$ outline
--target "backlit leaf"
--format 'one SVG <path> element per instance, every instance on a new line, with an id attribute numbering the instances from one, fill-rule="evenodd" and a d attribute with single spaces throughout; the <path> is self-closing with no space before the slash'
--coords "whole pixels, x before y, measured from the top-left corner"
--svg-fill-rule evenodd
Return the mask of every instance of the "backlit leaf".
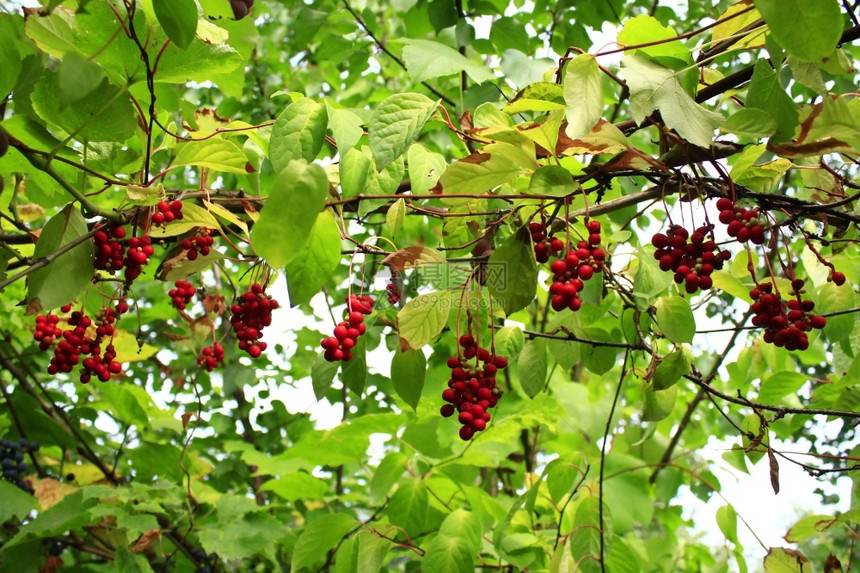
<path id="1" fill-rule="evenodd" d="M 199 142 L 179 142 L 175 147 L 176 156 L 173 163 L 177 166 L 195 166 L 208 168 L 217 171 L 242 174 L 247 174 L 246 166 L 249 160 L 240 147 L 231 141 L 217 137 L 213 137 Z"/>
<path id="2" fill-rule="evenodd" d="M 391 380 L 396 392 L 412 409 L 416 410 L 423 390 L 426 372 L 426 358 L 421 350 L 406 350 L 397 352 L 393 356 L 391 364 Z"/>
<path id="3" fill-rule="evenodd" d="M 406 152 L 424 125 L 436 109 L 436 103 L 425 96 L 415 93 L 402 93 L 390 96 L 376 106 L 371 117 L 368 131 L 371 148 L 376 161 L 376 166 L 379 171 Z"/>
<path id="4" fill-rule="evenodd" d="M 603 111 L 603 91 L 601 81 L 601 74 L 596 59 L 591 54 L 580 54 L 566 64 L 564 79 L 564 95 L 566 106 L 566 117 L 568 124 L 565 133 L 572 139 L 577 139 L 590 132 L 600 119 Z"/>
<path id="5" fill-rule="evenodd" d="M 307 245 L 285 268 L 291 306 L 308 303 L 327 284 L 334 274 L 341 260 L 341 238 L 337 222 L 331 210 L 324 210 L 318 214 L 311 230 Z"/>
<path id="6" fill-rule="evenodd" d="M 671 341 L 677 344 L 684 343 L 691 343 L 696 329 L 696 325 L 690 305 L 686 299 L 675 296 L 660 297 L 655 303 L 656 311 L 656 319 L 665 336 Z"/>
<path id="7" fill-rule="evenodd" d="M 152 0 L 154 12 L 160 24 L 171 41 L 181 48 L 186 48 L 194 38 L 197 27 L 197 6 L 194 0 Z"/>
<path id="8" fill-rule="evenodd" d="M 531 399 L 542 391 L 546 383 L 547 369 L 547 363 L 546 338 L 536 338 L 525 342 L 523 347 L 519 355 L 517 362 L 517 368 L 521 384 L 524 391 Z"/>
<path id="9" fill-rule="evenodd" d="M 838 0 L 755 0 L 755 5 L 770 29 L 770 33 L 789 54 L 805 61 L 819 61 L 831 55 L 837 46 L 842 33 L 842 17 Z"/>
<path id="10" fill-rule="evenodd" d="M 536 293 L 538 272 L 530 235 L 527 227 L 522 227 L 516 234 L 511 236 L 494 251 L 484 267 L 485 281 L 490 294 L 498 300 L 507 315 L 511 314 L 527 306 L 534 298 Z"/>
<path id="11" fill-rule="evenodd" d="M 446 292 L 433 292 L 419 295 L 406 303 L 400 310 L 397 317 L 396 324 L 403 348 L 419 349 L 427 344 L 441 332 L 447 320 L 451 305 L 451 295 Z"/>
<path id="12" fill-rule="evenodd" d="M 290 104 L 279 114 L 273 126 L 269 147 L 269 158 L 276 171 L 281 171 L 287 167 L 291 161 L 301 159 L 310 162 L 314 160 L 322 148 L 328 121 L 326 107 L 310 98 L 303 97 Z"/>
<path id="13" fill-rule="evenodd" d="M 408 71 L 414 82 L 419 83 L 436 77 L 453 75 L 463 71 L 476 83 L 480 83 L 493 79 L 494 75 L 491 69 L 480 64 L 474 63 L 453 48 L 435 41 L 409 38 L 401 40 L 406 44 L 403 50 L 403 57 Z"/>

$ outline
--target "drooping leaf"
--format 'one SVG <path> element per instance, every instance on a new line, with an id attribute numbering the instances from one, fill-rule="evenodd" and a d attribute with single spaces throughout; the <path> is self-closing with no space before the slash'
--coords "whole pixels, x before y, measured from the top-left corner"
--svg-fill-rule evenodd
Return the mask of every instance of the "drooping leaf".
<path id="1" fill-rule="evenodd" d="M 427 344 L 441 332 L 447 320 L 451 305 L 451 295 L 447 292 L 433 292 L 419 295 L 405 304 L 399 311 L 396 322 L 402 348 L 418 349 Z"/>
<path id="2" fill-rule="evenodd" d="M 341 108 L 336 108 L 327 101 L 326 105 L 329 127 L 332 131 L 339 150 L 343 150 L 351 148 L 355 146 L 363 135 L 363 123 L 360 117 L 351 111 Z"/>
<path id="3" fill-rule="evenodd" d="M 603 110 L 603 91 L 601 81 L 601 74 L 595 57 L 589 54 L 580 54 L 566 64 L 564 79 L 564 95 L 566 106 L 566 114 L 567 124 L 566 133 L 569 138 L 577 139 L 590 132 L 601 118 Z"/>
<path id="4" fill-rule="evenodd" d="M 252 242 L 256 252 L 267 260 L 270 266 L 280 268 L 297 258 L 310 241 L 311 233 L 318 215 L 323 208 L 328 191 L 328 180 L 323 169 L 318 164 L 309 164 L 302 160 L 293 160 L 277 176 L 272 187 L 272 192 L 251 233 Z"/>
<path id="5" fill-rule="evenodd" d="M 672 386 L 684 375 L 689 373 L 692 365 L 692 354 L 687 346 L 683 346 L 672 352 L 663 359 L 657 367 L 651 381 L 655 390 L 664 390 Z"/>
<path id="6" fill-rule="evenodd" d="M 708 110 L 695 102 L 682 86 L 676 74 L 671 70 L 641 56 L 626 54 L 622 61 L 624 74 L 631 92 L 630 99 L 633 118 L 639 124 L 656 109 L 661 112 L 661 116 L 667 127 L 675 129 L 681 137 L 692 143 L 701 147 L 710 147 L 715 131 L 723 122 L 723 115 Z"/>
<path id="7" fill-rule="evenodd" d="M 780 84 L 777 72 L 772 67 L 764 61 L 758 60 L 755 65 L 753 75 L 749 84 L 746 105 L 747 109 L 759 109 L 769 114 L 776 123 L 777 129 L 771 138 L 772 142 L 784 141 L 792 138 L 798 123 L 798 113 L 796 105 Z"/>
<path id="8" fill-rule="evenodd" d="M 581 186 L 573 180 L 571 174 L 568 170 L 556 165 L 548 165 L 540 168 L 534 172 L 530 181 L 529 188 L 529 193 L 539 195 L 543 195 L 553 197 L 565 197 L 573 194 L 580 190 Z"/>
<path id="9" fill-rule="evenodd" d="M 386 227 L 390 235 L 393 236 L 397 234 L 401 227 L 402 227 L 405 215 L 405 202 L 403 198 L 399 198 L 389 208 L 386 214 Z"/>
<path id="10" fill-rule="evenodd" d="M 403 93 L 390 96 L 378 104 L 374 110 L 368 127 L 370 144 L 379 171 L 406 152 L 424 125 L 434 112 L 436 108 L 436 103 L 425 96 L 415 93 Z"/>
<path id="11" fill-rule="evenodd" d="M 675 296 L 665 296 L 657 299 L 655 304 L 657 323 L 667 338 L 675 344 L 691 343 L 696 329 L 696 325 L 690 305 L 686 299 Z"/>
<path id="12" fill-rule="evenodd" d="M 344 535 L 358 525 L 356 519 L 352 516 L 340 513 L 333 513 L 320 516 L 306 526 L 296 542 L 292 555 L 291 572 L 295 573 L 301 569 L 323 560 L 327 551 L 335 547 Z"/>
<path id="13" fill-rule="evenodd" d="M 534 299 L 536 293 L 538 272 L 530 235 L 527 227 L 522 227 L 516 234 L 511 236 L 495 250 L 486 263 L 484 270 L 485 281 L 490 294 L 497 299 L 508 316 L 525 307 Z"/>
<path id="14" fill-rule="evenodd" d="M 718 526 L 727 539 L 738 545 L 737 530 L 737 513 L 732 505 L 727 504 L 720 507 L 716 513 L 716 519 Z"/>
<path id="15" fill-rule="evenodd" d="M 337 222 L 331 210 L 325 210 L 318 214 L 311 230 L 307 245 L 293 260 L 286 264 L 285 269 L 291 306 L 308 303 L 329 281 L 338 267 L 341 259 L 341 238 Z"/>
<path id="16" fill-rule="evenodd" d="M 361 151 L 352 147 L 344 153 L 339 164 L 339 172 L 343 198 L 350 198 L 366 192 L 368 177 L 371 167 L 371 159 Z"/>
<path id="17" fill-rule="evenodd" d="M 423 390 L 426 372 L 426 359 L 422 350 L 407 350 L 394 353 L 391 364 L 391 380 L 396 392 L 412 409 L 416 410 Z"/>
<path id="18" fill-rule="evenodd" d="M 340 366 L 339 362 L 329 362 L 324 358 L 324 354 L 321 352 L 315 356 L 311 371 L 311 377 L 314 394 L 317 400 L 321 400 L 325 396 L 329 389 Z"/>
<path id="19" fill-rule="evenodd" d="M 194 38 L 196 32 L 198 19 L 197 14 L 197 4 L 192 0 L 152 0 L 154 12 L 160 24 L 171 41 L 181 48 L 186 48 Z"/>
<path id="20" fill-rule="evenodd" d="M 321 150 L 324 142 L 325 132 L 328 122 L 326 107 L 310 98 L 303 97 L 288 105 L 278 116 L 273 126 L 269 147 L 269 158 L 276 171 L 282 171 L 294 160 L 302 159 L 307 162 L 313 161 Z"/>
<path id="21" fill-rule="evenodd" d="M 426 487 L 421 479 L 410 479 L 401 483 L 390 499 L 388 509 L 388 515 L 391 523 L 402 528 L 411 536 L 421 532 L 428 513 L 428 495 Z"/>
<path id="22" fill-rule="evenodd" d="M 808 559 L 800 552 L 794 549 L 773 547 L 769 549 L 767 554 L 763 560 L 764 568 L 767 573 L 805 573 L 809 570 Z"/>
<path id="23" fill-rule="evenodd" d="M 28 303 L 44 311 L 50 310 L 71 302 L 86 288 L 93 276 L 93 243 L 89 240 L 84 240 L 42 267 L 35 270 L 28 277 Z M 59 213 L 50 219 L 42 230 L 33 255 L 36 260 L 52 255 L 67 245 L 77 240 L 88 232 L 86 222 L 78 209 L 69 204 Z"/>
<path id="24" fill-rule="evenodd" d="M 547 363 L 546 338 L 536 338 L 531 340 L 526 341 L 519 355 L 517 362 L 517 367 L 521 384 L 524 391 L 531 399 L 542 391 L 546 383 L 547 369 Z"/>
<path id="25" fill-rule="evenodd" d="M 690 61 L 690 51 L 677 37 L 676 31 L 670 27 L 662 25 L 657 19 L 652 16 L 642 14 L 629 19 L 624 24 L 618 35 L 618 42 L 629 46 L 647 44 L 651 44 L 635 48 L 636 53 L 641 53 L 661 65 L 674 69 L 678 69 Z"/>
<path id="26" fill-rule="evenodd" d="M 817 62 L 833 54 L 842 34 L 842 17 L 838 0 L 755 0 L 755 6 L 761 14 L 768 26 L 772 35 L 787 52 L 800 60 Z"/>
<path id="27" fill-rule="evenodd" d="M 664 390 L 657 390 L 647 384 L 643 389 L 644 405 L 642 415 L 643 421 L 652 422 L 656 422 L 665 419 L 673 411 L 678 392 L 678 386 L 676 385 Z"/>
<path id="28" fill-rule="evenodd" d="M 408 147 L 407 156 L 407 162 L 412 194 L 426 194 L 435 186 L 440 176 L 445 170 L 447 163 L 443 155 L 429 150 L 420 143 L 414 143 Z"/>
<path id="29" fill-rule="evenodd" d="M 403 56 L 407 70 L 416 84 L 436 77 L 453 75 L 463 71 L 475 82 L 479 84 L 494 78 L 494 75 L 490 69 L 478 63 L 474 63 L 454 49 L 446 45 L 435 41 L 410 38 L 401 40 L 406 45 L 403 50 Z"/>
<path id="30" fill-rule="evenodd" d="M 176 156 L 173 163 L 178 166 L 195 166 L 208 168 L 216 171 L 243 174 L 247 173 L 248 158 L 239 146 L 231 141 L 217 137 L 213 137 L 203 141 L 185 142 L 178 143 L 175 147 Z"/>

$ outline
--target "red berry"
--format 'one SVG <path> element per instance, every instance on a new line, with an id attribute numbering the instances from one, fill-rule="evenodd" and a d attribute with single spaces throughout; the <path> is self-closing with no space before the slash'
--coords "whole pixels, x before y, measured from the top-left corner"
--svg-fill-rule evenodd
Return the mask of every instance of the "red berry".
<path id="1" fill-rule="evenodd" d="M 467 441 L 471 439 L 474 435 L 474 431 L 471 427 L 467 426 L 462 426 L 459 431 L 459 436 L 462 440 Z"/>
<path id="2" fill-rule="evenodd" d="M 843 285 L 845 283 L 846 279 L 845 275 L 841 272 L 835 270 L 831 275 L 831 279 L 833 283 L 839 286 Z"/>

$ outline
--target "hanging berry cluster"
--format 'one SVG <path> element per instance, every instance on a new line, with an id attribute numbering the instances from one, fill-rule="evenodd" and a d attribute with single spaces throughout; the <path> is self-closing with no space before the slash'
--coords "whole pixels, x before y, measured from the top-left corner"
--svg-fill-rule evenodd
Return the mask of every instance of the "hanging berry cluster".
<path id="1" fill-rule="evenodd" d="M 731 255 L 729 251 L 719 249 L 713 239 L 713 225 L 702 225 L 691 234 L 682 225 L 671 225 L 666 234 L 656 233 L 652 238 L 652 243 L 657 249 L 653 256 L 659 263 L 661 270 L 674 272 L 674 281 L 678 284 L 684 284 L 686 293 L 693 294 L 700 289 L 705 290 L 710 289 L 713 285 L 711 274 L 716 270 L 722 269 L 724 262 L 730 259 Z"/>
<path id="2" fill-rule="evenodd" d="M 125 250 L 123 244 L 119 241 L 126 237 L 126 230 L 121 226 L 114 226 L 107 228 L 100 224 L 96 224 L 97 229 L 93 236 L 94 246 L 94 268 L 98 270 L 102 270 L 114 272 L 123 268 L 124 264 Z"/>
<path id="3" fill-rule="evenodd" d="M 754 301 L 751 307 L 754 314 L 752 321 L 754 325 L 765 329 L 763 337 L 764 341 L 789 350 L 806 350 L 809 345 L 807 332 L 811 329 L 822 329 L 826 324 L 826 317 L 813 314 L 814 304 L 811 300 L 802 299 L 801 293 L 804 281 L 796 278 L 792 283 L 791 299 L 784 301 L 772 283 L 757 284 L 750 292 L 750 297 Z"/>
<path id="4" fill-rule="evenodd" d="M 564 242 L 556 237 L 547 235 L 547 230 L 544 223 L 533 222 L 529 224 L 529 230 L 531 234 L 534 245 L 533 246 L 535 257 L 538 263 L 545 263 L 549 261 L 550 256 L 560 253 L 564 247 Z"/>
<path id="5" fill-rule="evenodd" d="M 581 309 L 581 300 L 579 294 L 583 289 L 583 282 L 591 279 L 595 273 L 602 272 L 605 260 L 605 252 L 599 246 L 601 239 L 600 233 L 601 225 L 599 221 L 594 220 L 587 222 L 586 226 L 589 232 L 588 240 L 579 241 L 576 249 L 568 251 L 564 258 L 557 259 L 551 263 L 550 268 L 553 274 L 552 282 L 549 291 L 552 296 L 550 303 L 554 310 L 560 311 L 566 308 L 575 311 Z"/>
<path id="6" fill-rule="evenodd" d="M 183 220 L 182 205 L 181 201 L 177 200 L 170 202 L 162 200 L 156 206 L 156 210 L 151 219 L 153 226 L 160 227 L 175 220 Z"/>
<path id="7" fill-rule="evenodd" d="M 462 426 L 459 431 L 460 438 L 466 441 L 470 440 L 476 432 L 484 430 L 492 417 L 488 410 L 496 405 L 502 393 L 501 389 L 497 386 L 495 376 L 498 370 L 508 366 L 507 358 L 492 355 L 488 349 L 479 347 L 471 333 L 459 336 L 460 356 L 448 358 L 447 364 L 451 371 L 451 377 L 448 383 L 448 388 L 443 391 L 442 398 L 447 403 L 442 406 L 440 412 L 443 417 L 451 417 L 458 411 L 458 421 Z M 471 359 L 476 359 L 474 364 L 466 363 Z"/>
<path id="8" fill-rule="evenodd" d="M 174 282 L 176 288 L 168 290 L 168 294 L 171 299 L 172 305 L 179 310 L 185 310 L 190 303 L 196 293 L 195 287 L 189 282 L 185 280 L 178 280 Z"/>
<path id="9" fill-rule="evenodd" d="M 761 246 L 765 241 L 765 233 L 767 222 L 761 215 L 761 210 L 757 207 L 750 209 L 737 205 L 730 199 L 722 196 L 717 202 L 720 222 L 727 225 L 727 232 L 730 237 L 735 238 L 741 243 L 751 242 Z"/>
<path id="10" fill-rule="evenodd" d="M 258 358 L 267 347 L 267 343 L 260 340 L 263 329 L 271 324 L 272 318 L 272 311 L 278 308 L 279 304 L 275 299 L 265 293 L 264 287 L 258 283 L 253 283 L 249 290 L 241 295 L 236 303 L 231 306 L 231 313 L 230 321 L 237 339 L 239 349 L 245 351 L 252 358 Z"/>
<path id="11" fill-rule="evenodd" d="M 139 277 L 142 272 L 142 267 L 150 261 L 149 257 L 154 254 L 154 249 L 151 244 L 151 238 L 145 234 L 139 237 L 132 237 L 128 239 L 128 247 L 124 261 L 125 267 L 125 277 L 127 282 L 130 283 Z"/>
<path id="12" fill-rule="evenodd" d="M 214 243 L 214 238 L 209 234 L 209 230 L 204 234 L 185 238 L 180 242 L 180 246 L 187 251 L 186 255 L 189 261 L 193 261 L 197 259 L 198 255 L 207 256 L 211 252 L 211 248 Z"/>
<path id="13" fill-rule="evenodd" d="M 202 366 L 208 371 L 211 372 L 223 363 L 224 357 L 224 347 L 218 343 L 213 344 L 213 345 L 205 347 L 201 350 L 201 355 L 197 357 L 197 363 Z"/>
<path id="14" fill-rule="evenodd" d="M 366 327 L 363 316 L 371 314 L 374 302 L 370 296 L 350 294 L 347 299 L 347 314 L 346 319 L 337 324 L 333 332 L 333 336 L 325 338 L 321 341 L 321 345 L 324 350 L 324 358 L 330 362 L 351 360 L 353 354 L 352 349 L 356 344 L 359 336 L 363 335 L 366 331 Z"/>

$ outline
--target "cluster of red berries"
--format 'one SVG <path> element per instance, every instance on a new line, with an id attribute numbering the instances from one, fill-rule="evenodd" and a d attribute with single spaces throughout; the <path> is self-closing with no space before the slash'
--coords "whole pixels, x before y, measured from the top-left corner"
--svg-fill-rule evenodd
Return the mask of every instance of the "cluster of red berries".
<path id="1" fill-rule="evenodd" d="M 249 290 L 241 295 L 236 303 L 231 306 L 231 313 L 230 321 L 237 339 L 239 349 L 247 352 L 251 358 L 258 358 L 267 347 L 267 343 L 260 340 L 263 328 L 271 324 L 272 316 L 272 310 L 277 309 L 279 305 L 277 301 L 265 293 L 263 286 L 258 283 L 253 283 Z"/>
<path id="2" fill-rule="evenodd" d="M 162 200 L 156 206 L 157 210 L 152 216 L 151 221 L 154 226 L 159 227 L 176 220 L 183 220 L 182 205 L 181 201 L 177 200 L 170 202 Z"/>
<path id="3" fill-rule="evenodd" d="M 470 440 L 476 432 L 484 430 L 491 417 L 488 410 L 496 405 L 502 393 L 501 389 L 497 386 L 495 376 L 498 370 L 509 366 L 506 358 L 490 354 L 489 350 L 478 345 L 471 334 L 464 334 L 459 337 L 458 344 L 462 347 L 461 356 L 448 358 L 447 364 L 451 371 L 451 377 L 448 383 L 448 388 L 442 392 L 442 398 L 446 402 L 439 411 L 443 417 L 451 417 L 458 411 L 458 421 L 462 426 L 459 431 L 460 438 L 466 441 Z M 473 366 L 465 362 L 474 358 L 478 359 Z"/>
<path id="4" fill-rule="evenodd" d="M 171 302 L 174 307 L 180 310 L 185 310 L 188 304 L 190 304 L 192 299 L 196 293 L 195 287 L 189 282 L 185 280 L 177 280 L 175 283 L 175 288 L 168 291 L 168 294 L 171 298 Z"/>
<path id="5" fill-rule="evenodd" d="M 814 304 L 811 300 L 800 298 L 804 281 L 796 278 L 792 284 L 794 298 L 783 301 L 779 292 L 775 292 L 772 283 L 757 284 L 750 292 L 750 297 L 754 301 L 751 308 L 754 313 L 752 320 L 753 325 L 764 328 L 764 341 L 789 350 L 806 350 L 809 345 L 807 332 L 811 329 L 822 329 L 826 324 L 826 317 L 813 314 Z"/>
<path id="6" fill-rule="evenodd" d="M 544 263 L 548 262 L 551 255 L 560 253 L 564 247 L 564 242 L 556 237 L 548 236 L 546 226 L 542 223 L 533 222 L 529 224 L 529 230 L 531 234 L 534 245 L 533 246 L 535 257 L 538 263 Z"/>
<path id="7" fill-rule="evenodd" d="M 216 343 L 211 346 L 204 347 L 201 351 L 201 355 L 197 357 L 197 363 L 202 366 L 208 371 L 211 372 L 223 362 L 224 358 L 224 349 L 222 345 L 218 343 Z"/>
<path id="8" fill-rule="evenodd" d="M 723 197 L 717 201 L 720 222 L 727 225 L 727 232 L 729 236 L 735 238 L 742 243 L 749 241 L 760 246 L 765 242 L 765 227 L 767 223 L 760 215 L 761 211 L 758 207 L 750 209 L 737 205 L 729 198 Z"/>
<path id="9" fill-rule="evenodd" d="M 81 363 L 82 367 L 80 378 L 81 382 L 88 383 L 94 375 L 101 381 L 109 381 L 112 374 L 119 373 L 122 369 L 121 363 L 115 360 L 116 354 L 113 344 L 108 344 L 102 352 L 101 343 L 105 338 L 111 338 L 115 331 L 114 325 L 119 315 L 127 311 L 129 306 L 121 300 L 115 308 L 103 308 L 94 321 L 79 311 L 72 312 L 67 321 L 71 328 L 62 332 L 58 326 L 60 318 L 56 315 L 40 315 L 36 317 L 36 331 L 34 336 L 40 343 L 40 349 L 47 349 L 54 341 L 58 341 L 47 371 L 52 375 L 71 372 L 74 366 Z M 70 312 L 72 305 L 65 305 L 60 309 L 64 313 Z M 90 336 L 95 325 L 95 337 Z"/>
<path id="10" fill-rule="evenodd" d="M 94 233 L 93 238 L 95 245 L 94 269 L 114 272 L 124 267 L 124 256 L 125 250 L 120 240 L 126 238 L 126 230 L 121 226 L 113 226 L 105 230 L 100 228 L 103 226 L 99 224 L 95 226 L 99 229 Z"/>
<path id="11" fill-rule="evenodd" d="M 180 246 L 187 251 L 186 257 L 193 262 L 199 255 L 207 256 L 210 252 L 215 239 L 207 233 L 207 234 L 193 236 L 184 239 L 180 242 Z"/>
<path id="12" fill-rule="evenodd" d="M 551 263 L 550 268 L 553 274 L 553 279 L 549 291 L 552 296 L 550 303 L 554 310 L 559 311 L 567 308 L 574 312 L 581 308 L 581 300 L 579 294 L 583 288 L 583 281 L 589 280 L 597 273 L 602 272 L 605 260 L 605 252 L 598 246 L 601 241 L 600 231 L 602 226 L 599 221 L 594 220 L 587 222 L 586 226 L 589 232 L 588 240 L 579 241 L 576 250 L 569 250 L 564 258 L 559 258 Z"/>
<path id="13" fill-rule="evenodd" d="M 386 287 L 388 302 L 393 305 L 397 304 L 401 300 L 402 294 L 395 283 L 388 283 Z"/>
<path id="14" fill-rule="evenodd" d="M 711 275 L 715 270 L 722 269 L 723 265 L 732 255 L 729 251 L 719 249 L 713 239 L 707 236 L 712 233 L 713 225 L 704 225 L 698 228 L 691 234 L 681 225 L 671 225 L 666 234 L 656 233 L 652 238 L 652 245 L 657 248 L 653 256 L 659 263 L 661 270 L 674 272 L 674 281 L 678 284 L 684 284 L 687 294 L 694 294 L 698 289 L 707 290 L 713 286 Z"/>
<path id="15" fill-rule="evenodd" d="M 337 324 L 333 332 L 333 336 L 325 338 L 321 341 L 321 346 L 325 350 L 324 357 L 328 362 L 349 361 L 352 357 L 352 349 L 357 342 L 358 338 L 366 332 L 366 327 L 364 323 L 364 317 L 372 312 L 374 301 L 370 296 L 350 294 L 347 299 L 347 315 L 345 320 Z"/>
<path id="16" fill-rule="evenodd" d="M 149 257 L 154 254 L 154 250 L 151 244 L 151 238 L 146 235 L 139 237 L 132 237 L 128 239 L 128 247 L 124 261 L 125 267 L 125 277 L 127 282 L 132 282 L 141 274 L 143 266 L 149 262 Z"/>

